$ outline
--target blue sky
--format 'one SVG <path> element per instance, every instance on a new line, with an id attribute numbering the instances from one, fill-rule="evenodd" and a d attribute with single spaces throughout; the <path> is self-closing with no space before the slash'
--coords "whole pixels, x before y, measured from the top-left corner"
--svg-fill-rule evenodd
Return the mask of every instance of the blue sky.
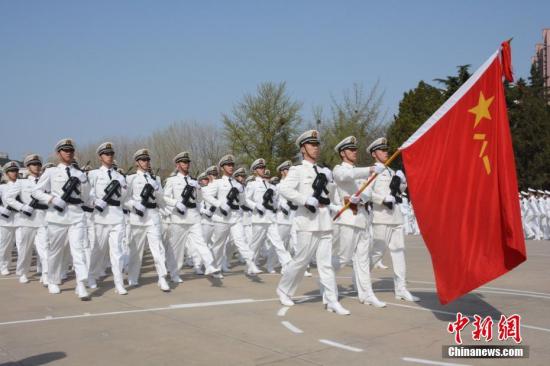
<path id="1" fill-rule="evenodd" d="M 31 151 L 48 155 L 59 138 L 71 136 L 80 144 L 115 135 L 143 136 L 155 129 L 175 121 L 192 119 L 220 124 L 221 113 L 230 111 L 233 105 L 263 81 L 286 81 L 290 94 L 304 103 L 303 116 L 308 120 L 315 105 L 330 105 L 331 94 L 337 96 L 358 81 L 368 88 L 378 80 L 385 93 L 384 106 L 390 114 L 396 112 L 402 94 L 423 79 L 428 81 L 454 73 L 457 65 L 470 63 L 475 70 L 507 37 L 513 36 L 514 67 L 517 75 L 527 77 L 536 42 L 541 42 L 541 28 L 550 27 L 550 1 L 378 1 L 120 1 L 0 1 L 0 149 L 16 159 Z"/>

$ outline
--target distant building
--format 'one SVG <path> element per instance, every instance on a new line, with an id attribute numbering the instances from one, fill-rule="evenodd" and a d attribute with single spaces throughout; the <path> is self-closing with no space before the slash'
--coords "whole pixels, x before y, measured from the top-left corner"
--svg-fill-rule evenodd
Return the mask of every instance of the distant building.
<path id="1" fill-rule="evenodd" d="M 548 99 L 550 99 L 550 64 L 549 60 L 550 48 L 550 28 L 544 28 L 543 31 L 543 37 L 542 43 L 536 44 L 535 54 L 532 59 L 532 63 L 535 65 L 543 80 L 545 93 Z"/>

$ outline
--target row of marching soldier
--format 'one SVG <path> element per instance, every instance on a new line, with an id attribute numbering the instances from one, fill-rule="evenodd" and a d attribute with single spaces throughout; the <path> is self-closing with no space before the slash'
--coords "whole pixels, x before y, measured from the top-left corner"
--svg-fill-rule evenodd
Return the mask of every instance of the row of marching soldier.
<path id="1" fill-rule="evenodd" d="M 186 263 L 193 265 L 196 275 L 207 275 L 221 281 L 235 253 L 246 267 L 245 275 L 253 278 L 262 274 L 262 263 L 271 274 L 280 266 L 281 278 L 275 291 L 284 306 L 294 306 L 293 298 L 303 277 L 309 275 L 310 265 L 316 265 L 321 296 L 326 310 L 342 315 L 351 313 L 339 303 L 336 273 L 344 266 L 353 266 L 353 282 L 360 302 L 382 308 L 386 304 L 377 298 L 371 284 L 371 272 L 388 250 L 392 261 L 395 297 L 407 301 L 420 300 L 407 290 L 404 234 L 418 230 L 414 220 L 409 221 L 411 206 L 405 196 L 406 176 L 386 166 L 389 145 L 383 136 L 370 143 L 367 150 L 376 163 L 371 167 L 356 167 L 358 147 L 357 137 L 349 136 L 333 147 L 341 162 L 331 170 L 318 164 L 321 140 L 317 130 L 308 130 L 295 140 L 303 159 L 295 166 L 289 160 L 276 167 L 281 179 L 271 179 L 265 159 L 259 157 L 251 164 L 248 178 L 244 168 L 236 169 L 235 157 L 227 155 L 196 178 L 191 177 L 191 153 L 183 151 L 174 157 L 175 172 L 162 183 L 160 178 L 152 173 L 149 149 L 139 149 L 134 155 L 136 173 L 125 176 L 115 165 L 115 147 L 108 141 L 97 147 L 99 169 L 83 171 L 74 163 L 76 146 L 72 139 L 63 139 L 56 144 L 57 165 L 43 166 L 41 158 L 35 154 L 28 155 L 23 162 L 29 173 L 26 179 L 18 179 L 19 164 L 13 160 L 3 167 L 6 183 L 0 186 L 0 269 L 3 275 L 8 275 L 13 243 L 17 248 L 16 274 L 21 283 L 28 283 L 34 248 L 41 274 L 40 281 L 51 294 L 58 294 L 70 268 L 74 270 L 76 279 L 75 294 L 83 301 L 91 300 L 89 290 L 100 286 L 110 267 L 116 293 L 122 295 L 139 286 L 143 255 L 146 243 L 152 256 L 160 290 L 168 293 L 172 289 L 169 282 L 181 283 L 180 271 Z M 371 186 L 357 196 L 358 188 L 373 174 L 378 175 Z M 346 204 L 349 208 L 334 222 L 333 217 Z"/>

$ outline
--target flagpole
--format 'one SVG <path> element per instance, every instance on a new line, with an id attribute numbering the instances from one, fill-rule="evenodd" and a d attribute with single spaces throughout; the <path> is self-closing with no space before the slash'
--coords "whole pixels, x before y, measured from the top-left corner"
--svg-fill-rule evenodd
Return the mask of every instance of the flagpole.
<path id="1" fill-rule="evenodd" d="M 359 196 L 374 180 L 378 175 L 379 174 L 375 173 L 364 183 L 354 195 Z M 399 155 L 401 151 L 402 150 L 398 149 L 394 153 L 384 164 L 385 167 L 389 166 L 393 160 L 395 160 Z M 338 212 L 334 217 L 333 220 L 334 221 L 340 217 L 344 211 L 348 209 L 350 205 L 350 201 L 348 201 Z"/>

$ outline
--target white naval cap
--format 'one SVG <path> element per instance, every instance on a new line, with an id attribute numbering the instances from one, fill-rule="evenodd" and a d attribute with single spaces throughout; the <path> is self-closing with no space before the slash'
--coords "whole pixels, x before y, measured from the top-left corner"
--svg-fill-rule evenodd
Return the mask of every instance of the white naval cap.
<path id="1" fill-rule="evenodd" d="M 292 165 L 292 162 L 289 160 L 282 162 L 277 168 L 277 171 L 280 172 L 284 170 L 289 170 Z"/>
<path id="2" fill-rule="evenodd" d="M 388 149 L 387 140 L 385 137 L 382 137 L 375 140 L 367 147 L 366 151 L 369 153 L 371 153 L 375 151 L 376 150 L 386 150 Z"/>
<path id="3" fill-rule="evenodd" d="M 357 140 L 355 136 L 348 136 L 341 141 L 335 146 L 334 150 L 338 153 L 345 149 L 357 149 Z"/>
<path id="4" fill-rule="evenodd" d="M 97 155 L 100 156 L 104 154 L 115 153 L 113 145 L 111 142 L 105 142 L 101 144 L 100 144 L 96 150 Z"/>
<path id="5" fill-rule="evenodd" d="M 205 172 L 207 175 L 211 175 L 215 176 L 219 175 L 217 166 L 211 166 L 207 168 Z"/>
<path id="6" fill-rule="evenodd" d="M 544 190 L 544 193 L 548 195 L 550 195 L 550 191 L 546 190 Z"/>
<path id="7" fill-rule="evenodd" d="M 173 160 L 175 164 L 179 163 L 180 162 L 187 162 L 187 163 L 191 162 L 190 153 L 186 151 L 182 152 L 181 152 L 175 156 Z"/>
<path id="8" fill-rule="evenodd" d="M 42 160 L 40 156 L 36 154 L 28 154 L 24 159 L 24 166 L 26 167 L 32 164 L 37 164 L 42 165 Z"/>
<path id="9" fill-rule="evenodd" d="M 18 171 L 20 168 L 19 163 L 16 161 L 9 161 L 2 168 L 5 174 L 6 173 L 12 171 Z"/>
<path id="10" fill-rule="evenodd" d="M 257 159 L 251 164 L 250 169 L 252 171 L 253 171 L 259 168 L 265 168 L 266 166 L 266 164 L 265 159 L 261 158 L 258 159 Z"/>
<path id="11" fill-rule="evenodd" d="M 276 176 L 275 176 L 271 178 L 270 178 L 269 182 L 274 185 L 276 185 L 280 183 L 280 178 Z"/>
<path id="12" fill-rule="evenodd" d="M 537 189 L 537 193 L 544 194 L 544 191 L 539 189 L 538 191 Z"/>
<path id="13" fill-rule="evenodd" d="M 55 151 L 58 152 L 65 149 L 70 150 L 75 150 L 75 146 L 74 141 L 70 138 L 65 138 L 61 140 L 57 142 L 57 143 L 55 146 Z"/>
<path id="14" fill-rule="evenodd" d="M 519 192 L 522 194 L 520 195 L 527 196 L 528 196 L 528 193 L 524 191 Z"/>
<path id="15" fill-rule="evenodd" d="M 47 169 L 51 168 L 55 166 L 53 163 L 49 162 L 45 164 L 44 164 L 42 168 L 43 172 L 44 171 Z"/>
<path id="16" fill-rule="evenodd" d="M 218 164 L 218 166 L 223 167 L 224 165 L 235 164 L 235 159 L 233 155 L 229 154 L 227 154 L 221 158 Z"/>
<path id="17" fill-rule="evenodd" d="M 320 142 L 320 135 L 318 131 L 316 130 L 308 130 L 300 135 L 296 140 L 296 145 L 299 147 L 306 143 L 315 143 L 319 144 Z"/>
<path id="18" fill-rule="evenodd" d="M 246 169 L 244 167 L 240 167 L 242 168 L 238 168 L 233 174 L 233 178 L 234 176 L 235 178 L 239 176 L 246 177 Z"/>
<path id="19" fill-rule="evenodd" d="M 136 151 L 133 156 L 134 160 L 134 161 L 143 160 L 150 160 L 150 154 L 148 149 L 144 148 Z"/>
<path id="20" fill-rule="evenodd" d="M 271 177 L 271 173 L 269 169 L 266 169 L 264 175 L 265 178 L 269 178 Z"/>
<path id="21" fill-rule="evenodd" d="M 528 188 L 528 192 L 536 193 L 536 190 L 532 188 Z"/>
<path id="22" fill-rule="evenodd" d="M 255 180 L 257 178 L 253 175 L 248 176 L 245 180 L 245 183 L 248 184 L 250 182 Z"/>
<path id="23" fill-rule="evenodd" d="M 201 172 L 197 177 L 197 181 L 202 181 L 200 180 L 208 179 L 208 174 L 207 176 L 206 172 Z"/>

